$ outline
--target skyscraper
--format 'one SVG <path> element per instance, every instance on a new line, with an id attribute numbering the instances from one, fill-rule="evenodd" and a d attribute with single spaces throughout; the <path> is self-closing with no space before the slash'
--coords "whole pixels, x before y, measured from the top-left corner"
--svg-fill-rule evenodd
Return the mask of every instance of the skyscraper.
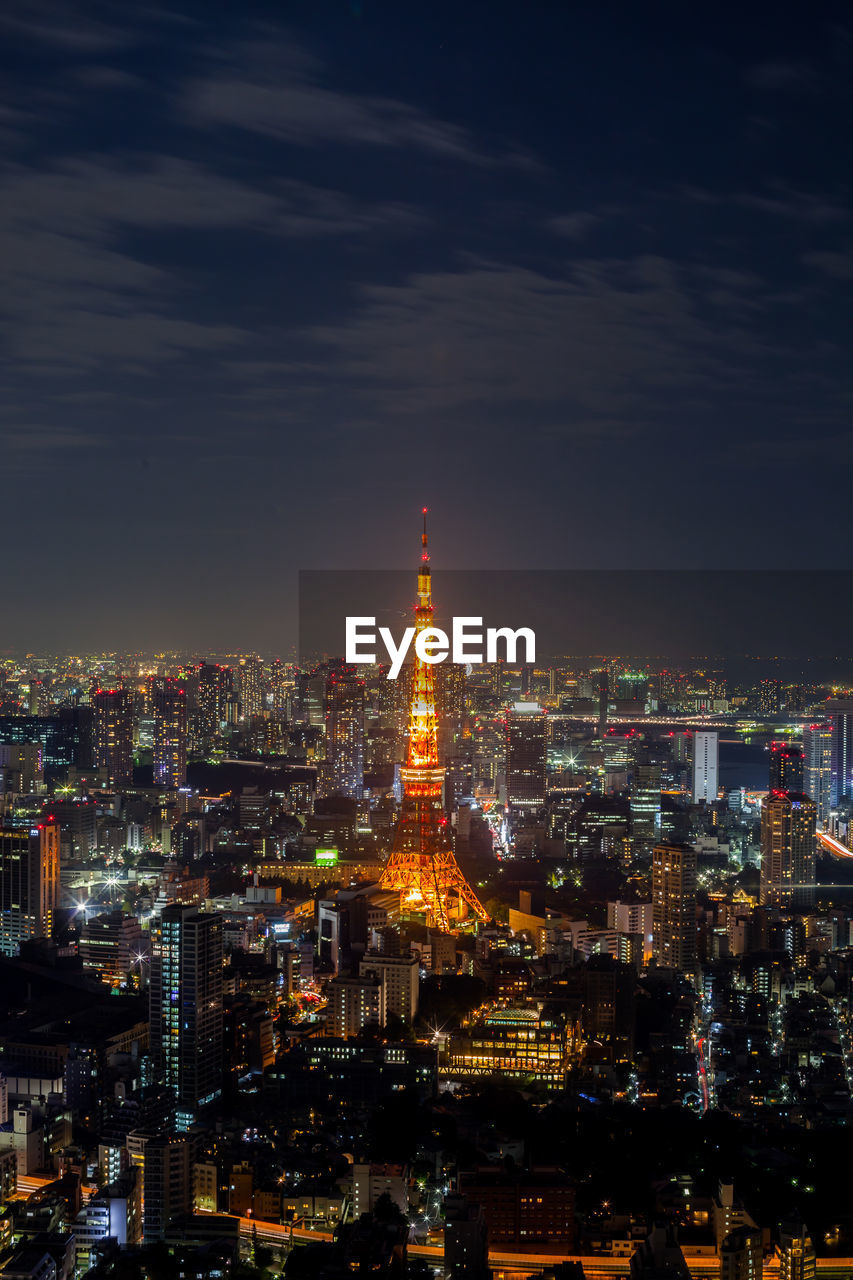
<path id="1" fill-rule="evenodd" d="M 799 792 L 775 790 L 770 792 L 762 804 L 761 821 L 761 850 L 760 903 L 784 909 L 802 909 L 812 904 L 815 898 L 816 830 L 816 806 L 813 800 Z"/>
<path id="2" fill-rule="evenodd" d="M 195 906 L 172 903 L 163 909 L 157 926 L 152 929 L 152 955 L 150 981 L 150 1027 L 151 1053 L 156 1081 L 174 1090 L 180 1114 L 191 1115 L 220 1095 L 222 1087 L 223 1048 L 222 962 L 223 954 L 222 923 L 219 916 L 201 913 Z"/>
<path id="3" fill-rule="evenodd" d="M 717 800 L 718 788 L 718 766 L 719 744 L 717 732 L 696 731 L 693 739 L 692 788 L 692 800 L 693 804 L 708 803 Z"/>
<path id="4" fill-rule="evenodd" d="M 95 751 L 95 762 L 97 767 L 106 769 L 110 784 L 119 788 L 127 786 L 133 781 L 133 702 L 131 692 L 125 689 L 98 689 L 93 695 Z"/>
<path id="5" fill-rule="evenodd" d="M 597 677 L 598 711 L 598 738 L 603 739 L 606 733 L 609 701 L 609 682 L 607 669 L 603 668 L 595 672 L 590 673 Z"/>
<path id="6" fill-rule="evenodd" d="M 286 716 L 288 712 L 290 683 L 288 677 L 288 669 L 281 659 L 277 658 L 272 661 L 270 668 L 270 689 L 273 712 L 281 716 Z"/>
<path id="7" fill-rule="evenodd" d="M 798 745 L 773 741 L 770 748 L 769 783 L 770 790 L 799 792 L 803 791 L 804 773 L 803 751 Z"/>
<path id="8" fill-rule="evenodd" d="M 653 954 L 658 964 L 690 975 L 694 971 L 696 963 L 697 922 L 696 918 L 697 896 L 697 856 L 694 847 L 686 844 L 660 844 L 655 846 L 653 853 L 652 902 L 653 912 Z"/>
<path id="9" fill-rule="evenodd" d="M 662 805 L 661 792 L 661 765 L 652 763 L 640 763 L 635 766 L 632 778 L 630 798 L 631 832 L 635 846 L 653 844 L 660 836 L 661 810 Z"/>
<path id="10" fill-rule="evenodd" d="M 323 726 L 325 721 L 326 675 L 325 669 L 321 667 L 314 671 L 301 675 L 299 683 L 299 696 L 301 719 L 312 726 Z"/>
<path id="11" fill-rule="evenodd" d="M 831 780 L 830 803 L 833 808 L 839 801 L 853 792 L 853 700 L 831 699 L 826 704 L 831 732 Z"/>
<path id="12" fill-rule="evenodd" d="M 190 1212 L 192 1205 L 192 1157 L 190 1139 L 170 1134 L 137 1134 L 133 1135 L 141 1152 L 143 1176 L 143 1243 L 150 1244 L 162 1239 L 170 1223 L 177 1217 Z"/>
<path id="13" fill-rule="evenodd" d="M 831 805 L 832 773 L 832 729 L 830 724 L 814 724 L 804 727 L 803 734 L 804 771 L 803 790 L 816 804 L 818 823 L 824 827 L 828 821 Z"/>
<path id="14" fill-rule="evenodd" d="M 60 827 L 51 817 L 45 822 L 22 829 L 0 829 L 0 953 L 9 957 L 17 954 L 21 942 L 31 938 L 52 936 L 59 899 L 59 873 Z"/>
<path id="15" fill-rule="evenodd" d="M 215 737 L 227 721 L 228 699 L 233 693 L 233 673 L 230 668 L 219 664 L 201 662 L 198 672 L 198 703 L 204 726 L 204 731 L 208 738 Z"/>
<path id="16" fill-rule="evenodd" d="M 247 720 L 261 714 L 264 704 L 264 694 L 263 663 L 259 657 L 252 656 L 241 659 L 238 670 L 240 686 L 240 697 L 243 717 Z"/>
<path id="17" fill-rule="evenodd" d="M 326 692 L 326 748 L 329 794 L 344 795 L 359 801 L 363 800 L 364 782 L 364 682 L 345 669 L 337 669 L 330 675 Z"/>
<path id="18" fill-rule="evenodd" d="M 757 690 L 756 703 L 759 714 L 774 717 L 780 715 L 781 703 L 781 683 L 778 679 L 766 678 L 761 681 Z"/>
<path id="19" fill-rule="evenodd" d="M 518 816 L 535 812 L 544 805 L 546 789 L 546 733 L 545 716 L 537 703 L 515 703 L 507 718 L 507 746 L 506 769 L 507 800 L 513 813 Z"/>
<path id="20" fill-rule="evenodd" d="M 153 744 L 153 771 L 155 784 L 177 788 L 186 784 L 187 740 L 187 700 L 186 691 L 181 681 L 171 677 L 151 677 L 151 701 L 154 721 Z"/>

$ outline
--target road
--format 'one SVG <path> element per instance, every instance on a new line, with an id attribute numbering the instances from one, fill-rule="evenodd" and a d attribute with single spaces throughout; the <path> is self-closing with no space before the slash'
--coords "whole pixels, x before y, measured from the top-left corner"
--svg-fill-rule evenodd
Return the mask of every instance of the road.
<path id="1" fill-rule="evenodd" d="M 703 1036 L 696 1041 L 697 1069 L 702 1102 L 703 1113 L 708 1111 L 710 1104 L 710 1093 L 708 1075 L 708 1067 L 706 1057 L 705 1047 L 708 1043 L 707 1037 Z"/>
<path id="2" fill-rule="evenodd" d="M 16 1192 L 12 1198 L 16 1200 L 25 1200 L 35 1193 L 50 1185 L 58 1180 L 58 1174 L 51 1177 L 41 1177 L 22 1175 L 18 1174 L 16 1182 Z M 83 1183 L 81 1190 L 83 1202 L 87 1202 L 97 1190 L 96 1186 Z"/>
<path id="3" fill-rule="evenodd" d="M 514 1273 L 531 1274 L 563 1262 L 580 1262 L 587 1280 L 618 1280 L 629 1275 L 629 1258 L 602 1255 L 534 1254 L 511 1251 L 502 1246 L 489 1250 L 489 1263 L 495 1273 L 495 1280 L 506 1280 Z M 255 1220 L 245 1215 L 238 1220 L 241 1236 L 282 1247 L 295 1243 L 330 1243 L 334 1238 L 332 1231 L 320 1231 L 294 1225 Z M 684 1253 L 685 1261 L 694 1280 L 715 1280 L 719 1275 L 719 1258 L 713 1254 Z M 817 1271 L 823 1280 L 848 1280 L 853 1272 L 853 1258 L 825 1259 L 817 1259 Z M 440 1266 L 444 1257 L 443 1246 L 413 1244 L 408 1246 L 409 1256 L 426 1260 Z M 19 1178 L 16 1199 L 24 1199 L 56 1179 L 24 1176 Z M 771 1259 L 763 1267 L 763 1280 L 779 1280 L 779 1260 Z M 97 1189 L 86 1185 L 82 1191 L 87 1200 Z"/>
<path id="4" fill-rule="evenodd" d="M 514 1272 L 526 1274 L 543 1270 L 563 1262 L 580 1262 L 587 1280 L 618 1280 L 629 1275 L 630 1263 L 628 1257 L 609 1257 L 605 1255 L 533 1254 L 509 1251 L 504 1247 L 497 1247 L 489 1250 L 489 1262 L 497 1280 Z M 251 1238 L 256 1228 L 258 1240 L 285 1246 L 292 1240 L 299 1242 L 330 1242 L 333 1238 L 332 1232 L 320 1232 L 283 1224 L 257 1222 L 250 1217 L 241 1217 L 240 1233 Z M 714 1254 L 685 1253 L 685 1260 L 694 1280 L 718 1280 L 720 1265 L 719 1258 Z M 853 1259 L 817 1259 L 817 1269 L 823 1280 L 848 1280 L 853 1270 Z M 444 1253 L 443 1246 L 409 1244 L 407 1252 L 410 1257 L 423 1259 L 439 1265 L 443 1263 Z M 763 1268 L 763 1280 L 779 1280 L 778 1260 L 772 1259 Z"/>
<path id="5" fill-rule="evenodd" d="M 818 830 L 816 833 L 818 841 L 830 852 L 839 857 L 849 859 L 853 858 L 853 851 L 841 842 L 825 832 Z"/>

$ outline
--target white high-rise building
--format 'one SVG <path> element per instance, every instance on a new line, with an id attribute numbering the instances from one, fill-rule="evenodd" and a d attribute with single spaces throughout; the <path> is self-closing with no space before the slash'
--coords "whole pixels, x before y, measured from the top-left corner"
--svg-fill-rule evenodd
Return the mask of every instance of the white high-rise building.
<path id="1" fill-rule="evenodd" d="M 695 804 L 716 801 L 718 793 L 719 740 L 717 731 L 696 731 L 693 740 L 693 765 L 692 802 Z"/>
<path id="2" fill-rule="evenodd" d="M 828 821 L 831 805 L 832 779 L 832 725 L 827 723 L 805 726 L 803 732 L 804 776 L 803 791 L 815 802 L 819 824 L 824 827 Z"/>

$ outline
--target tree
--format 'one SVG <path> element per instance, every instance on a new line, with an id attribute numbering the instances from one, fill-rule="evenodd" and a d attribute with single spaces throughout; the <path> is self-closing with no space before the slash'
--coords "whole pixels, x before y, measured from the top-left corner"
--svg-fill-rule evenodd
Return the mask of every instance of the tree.
<path id="1" fill-rule="evenodd" d="M 506 923 L 508 920 L 509 909 L 506 903 L 499 898 L 495 897 L 491 897 L 485 902 L 484 906 L 490 918 L 501 923 Z"/>

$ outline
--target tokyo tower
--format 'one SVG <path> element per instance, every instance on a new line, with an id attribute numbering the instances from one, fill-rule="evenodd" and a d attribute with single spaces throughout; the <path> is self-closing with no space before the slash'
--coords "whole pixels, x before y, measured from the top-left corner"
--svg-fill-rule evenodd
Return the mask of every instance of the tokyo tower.
<path id="1" fill-rule="evenodd" d="M 401 893 L 402 910 L 426 916 L 428 923 L 447 933 L 452 922 L 466 919 L 469 910 L 485 923 L 489 917 L 455 861 L 441 795 L 445 772 L 438 759 L 434 666 L 414 655 L 406 764 L 400 771 L 405 792 L 392 850 L 380 882 L 383 889 Z M 423 509 L 424 521 L 415 618 L 416 635 L 434 625 L 426 521 L 427 508 Z"/>

